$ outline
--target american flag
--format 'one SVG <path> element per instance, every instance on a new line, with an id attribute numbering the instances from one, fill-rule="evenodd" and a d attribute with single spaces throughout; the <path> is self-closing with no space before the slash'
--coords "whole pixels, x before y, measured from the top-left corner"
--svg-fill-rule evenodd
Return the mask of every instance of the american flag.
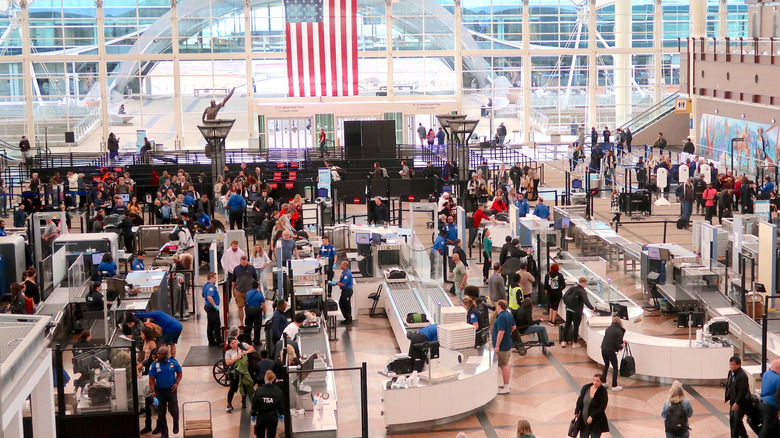
<path id="1" fill-rule="evenodd" d="M 358 94 L 357 37 L 357 0 L 284 0 L 286 19 L 286 44 L 289 97 L 354 96 Z"/>

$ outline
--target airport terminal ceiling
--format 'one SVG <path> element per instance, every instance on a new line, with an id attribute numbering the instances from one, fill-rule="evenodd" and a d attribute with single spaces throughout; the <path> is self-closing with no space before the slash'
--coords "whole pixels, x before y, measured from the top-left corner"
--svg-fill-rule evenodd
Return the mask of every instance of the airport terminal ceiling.
<path id="1" fill-rule="evenodd" d="M 403 0 L 387 3 L 382 0 L 357 0 L 359 96 L 377 99 L 460 99 L 463 112 L 477 111 L 490 98 L 499 117 L 522 119 L 526 111 L 532 124 L 521 129 L 558 132 L 597 114 L 598 124 L 616 123 L 615 95 L 623 92 L 631 96 L 623 115 L 637 114 L 675 91 L 680 78 L 676 38 L 690 35 L 688 1 L 631 1 L 630 17 L 616 17 L 615 1 L 597 1 L 591 12 L 589 0 L 537 0 L 519 1 L 460 0 L 459 9 L 449 0 Z M 114 114 L 124 100 L 146 101 L 170 99 L 184 112 L 202 94 L 217 94 L 233 85 L 252 102 L 287 99 L 284 33 L 284 6 L 281 1 L 183 0 L 176 5 L 177 27 L 172 27 L 170 3 L 166 0 L 125 1 L 33 0 L 23 12 L 17 0 L 0 3 L 0 113 L 13 119 L 29 113 L 44 117 L 66 116 L 71 123 L 83 126 L 104 123 L 105 114 Z M 708 2 L 707 35 L 743 36 L 748 32 L 745 2 L 729 0 L 723 9 L 717 0 Z M 630 37 L 620 49 L 630 58 L 628 64 L 616 63 L 616 20 L 630 19 Z M 168 105 L 153 108 L 138 107 L 138 123 L 166 113 Z M 242 129 L 252 138 L 253 114 Z M 17 135 L 13 126 L 5 126 L 0 135 Z M 107 87 L 101 92 L 100 79 L 105 75 Z M 23 83 L 27 68 L 32 83 Z M 595 29 L 590 29 L 591 14 L 595 16 Z M 53 104 L 60 106 L 58 110 L 43 107 Z M 34 106 L 20 112 L 18 106 Z M 596 99 L 587 97 L 595 90 Z"/>

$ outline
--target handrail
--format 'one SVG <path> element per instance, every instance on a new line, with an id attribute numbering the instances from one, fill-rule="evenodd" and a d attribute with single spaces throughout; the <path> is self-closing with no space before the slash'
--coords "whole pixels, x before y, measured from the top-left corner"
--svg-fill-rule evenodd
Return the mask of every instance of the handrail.
<path id="1" fill-rule="evenodd" d="M 634 127 L 633 134 L 635 134 L 669 112 L 674 109 L 674 100 L 679 97 L 679 92 L 676 92 L 663 99 L 644 111 L 623 124 L 619 128 Z M 650 119 L 646 123 L 642 119 Z M 664 110 L 659 114 L 657 114 L 660 109 Z M 644 123 L 640 123 L 641 120 Z"/>

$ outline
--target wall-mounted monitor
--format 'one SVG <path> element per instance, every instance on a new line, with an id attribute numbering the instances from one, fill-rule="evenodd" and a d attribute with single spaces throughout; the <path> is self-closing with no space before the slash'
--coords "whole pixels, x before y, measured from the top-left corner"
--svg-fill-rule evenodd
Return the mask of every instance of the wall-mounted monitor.
<path id="1" fill-rule="evenodd" d="M 370 244 L 371 242 L 371 234 L 369 233 L 357 233 L 355 234 L 356 244 Z"/>

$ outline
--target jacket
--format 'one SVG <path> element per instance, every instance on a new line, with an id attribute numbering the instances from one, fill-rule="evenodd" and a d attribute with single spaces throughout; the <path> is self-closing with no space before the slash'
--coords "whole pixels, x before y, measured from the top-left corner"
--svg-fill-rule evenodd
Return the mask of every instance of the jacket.
<path id="1" fill-rule="evenodd" d="M 623 348 L 623 338 L 626 330 L 622 327 L 618 325 L 612 324 L 605 331 L 604 338 L 601 345 L 601 350 L 609 352 L 617 352 Z"/>
<path id="2" fill-rule="evenodd" d="M 258 422 L 262 421 L 267 422 L 272 422 L 277 420 L 279 415 L 283 415 L 283 394 L 280 388 L 276 384 L 270 383 L 266 383 L 259 386 L 255 392 L 252 401 L 251 415 L 258 418 Z"/>
<path id="3" fill-rule="evenodd" d="M 287 317 L 282 312 L 277 309 L 273 314 L 271 323 L 272 335 L 272 340 L 274 344 L 281 338 L 283 330 L 288 324 Z"/>
<path id="4" fill-rule="evenodd" d="M 745 371 L 741 367 L 734 372 L 729 371 L 728 376 L 725 393 L 725 400 L 731 406 L 735 403 L 742 407 L 748 400 L 750 395 L 748 377 Z"/>
<path id="5" fill-rule="evenodd" d="M 582 313 L 584 307 L 586 306 L 592 310 L 594 309 L 593 305 L 589 302 L 588 295 L 585 289 L 578 284 L 573 286 L 564 294 L 564 299 L 567 294 L 576 294 L 580 295 L 579 303 L 577 307 L 571 308 L 568 306 L 566 306 L 567 310 L 570 310 L 576 313 Z"/>
<path id="6" fill-rule="evenodd" d="M 605 412 L 608 402 L 608 396 L 606 388 L 602 385 L 596 391 L 590 403 L 588 416 L 592 418 L 591 431 L 603 433 L 609 431 L 609 427 L 607 418 Z M 594 384 L 590 383 L 583 386 L 576 403 L 575 414 L 580 414 L 583 409 L 583 400 L 586 394 Z M 584 430 L 587 425 L 587 418 L 582 418 L 580 422 L 580 430 Z"/>
<path id="7" fill-rule="evenodd" d="M 515 313 L 515 323 L 517 330 L 521 333 L 525 333 L 526 329 L 537 323 L 532 317 L 532 309 L 525 307 L 520 307 Z"/>

